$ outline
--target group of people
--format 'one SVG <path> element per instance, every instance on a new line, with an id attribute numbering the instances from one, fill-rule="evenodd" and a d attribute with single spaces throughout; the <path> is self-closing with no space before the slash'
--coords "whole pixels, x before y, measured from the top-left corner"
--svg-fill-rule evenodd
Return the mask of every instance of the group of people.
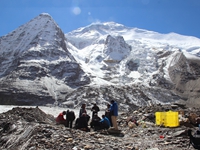
<path id="1" fill-rule="evenodd" d="M 91 110 L 92 112 L 92 116 L 91 121 L 89 124 L 90 119 L 90 117 L 87 113 L 86 108 L 86 104 L 82 104 L 81 108 L 79 112 L 79 117 L 76 119 L 74 128 L 86 131 L 90 131 L 89 125 L 90 123 L 90 127 L 94 129 L 95 130 L 110 129 L 108 128 L 113 127 L 113 129 L 118 130 L 117 121 L 118 111 L 118 107 L 117 103 L 113 100 L 111 100 L 111 103 L 107 105 L 107 107 L 105 111 L 105 114 L 103 114 L 101 119 L 98 115 L 98 113 L 100 110 L 96 103 L 94 104 Z M 73 125 L 73 121 L 75 120 L 75 113 L 72 111 L 66 110 L 68 111 L 64 111 L 59 114 L 56 119 L 57 124 L 63 124 L 67 127 L 73 128 L 72 127 Z M 64 117 L 65 116 L 67 117 Z"/>

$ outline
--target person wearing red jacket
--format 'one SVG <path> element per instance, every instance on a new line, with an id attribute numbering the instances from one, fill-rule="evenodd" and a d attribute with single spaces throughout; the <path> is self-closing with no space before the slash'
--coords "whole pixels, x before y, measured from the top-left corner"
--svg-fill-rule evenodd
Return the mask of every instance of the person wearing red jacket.
<path id="1" fill-rule="evenodd" d="M 65 120 L 64 115 L 66 115 L 66 111 L 61 112 L 57 117 L 56 120 L 57 125 L 58 124 L 62 124 L 66 126 L 67 125 L 66 118 Z"/>

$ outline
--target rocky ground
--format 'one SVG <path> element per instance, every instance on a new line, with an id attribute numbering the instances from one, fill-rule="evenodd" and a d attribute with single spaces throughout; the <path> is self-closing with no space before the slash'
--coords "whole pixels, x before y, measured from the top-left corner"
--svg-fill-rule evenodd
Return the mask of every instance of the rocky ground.
<path id="1" fill-rule="evenodd" d="M 191 145 L 188 149 L 189 139 L 187 133 L 187 129 L 191 128 L 194 132 L 196 129 L 193 124 L 195 118 L 190 116 L 191 114 L 200 115 L 200 109 L 194 108 L 188 108 L 183 105 L 164 105 L 166 106 L 156 105 L 157 106 L 146 107 L 142 107 L 132 111 L 120 113 L 118 121 L 121 132 L 120 134 L 109 134 L 107 130 L 101 131 L 96 131 L 86 132 L 65 127 L 64 126 L 55 124 L 55 118 L 51 115 L 45 113 L 39 108 L 23 108 L 17 107 L 4 113 L 0 113 L 0 149 L 5 150 L 26 150 L 24 149 L 35 150 L 45 149 L 52 150 L 86 150 L 84 149 L 93 150 L 190 150 L 194 149 Z M 160 111 L 167 111 L 169 110 L 182 112 L 185 120 L 180 121 L 181 126 L 173 128 L 159 126 L 155 125 L 155 112 Z M 128 118 L 134 116 L 139 124 L 140 125 L 136 126 L 127 122 Z"/>

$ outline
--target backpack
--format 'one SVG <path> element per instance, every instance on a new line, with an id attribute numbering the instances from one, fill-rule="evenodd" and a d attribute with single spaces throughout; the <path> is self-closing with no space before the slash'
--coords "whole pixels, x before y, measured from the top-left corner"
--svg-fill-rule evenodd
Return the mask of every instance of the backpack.
<path id="1" fill-rule="evenodd" d="M 193 136 L 192 131 L 190 128 L 188 131 L 189 138 L 190 136 L 189 146 L 190 148 L 190 144 L 196 149 L 200 150 L 200 132 L 198 129 L 194 135 Z"/>

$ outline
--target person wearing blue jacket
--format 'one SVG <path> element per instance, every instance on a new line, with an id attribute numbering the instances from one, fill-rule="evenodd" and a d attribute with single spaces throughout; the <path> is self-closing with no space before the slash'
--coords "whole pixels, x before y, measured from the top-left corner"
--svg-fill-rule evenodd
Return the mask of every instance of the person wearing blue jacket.
<path id="1" fill-rule="evenodd" d="M 113 126 L 115 130 L 118 130 L 117 120 L 118 114 L 118 107 L 117 103 L 113 100 L 111 100 L 110 113 L 111 111 L 111 119 Z"/>
<path id="2" fill-rule="evenodd" d="M 104 115 L 102 115 L 102 119 L 100 121 L 100 129 L 106 129 L 110 128 L 110 122 L 108 118 Z"/>

